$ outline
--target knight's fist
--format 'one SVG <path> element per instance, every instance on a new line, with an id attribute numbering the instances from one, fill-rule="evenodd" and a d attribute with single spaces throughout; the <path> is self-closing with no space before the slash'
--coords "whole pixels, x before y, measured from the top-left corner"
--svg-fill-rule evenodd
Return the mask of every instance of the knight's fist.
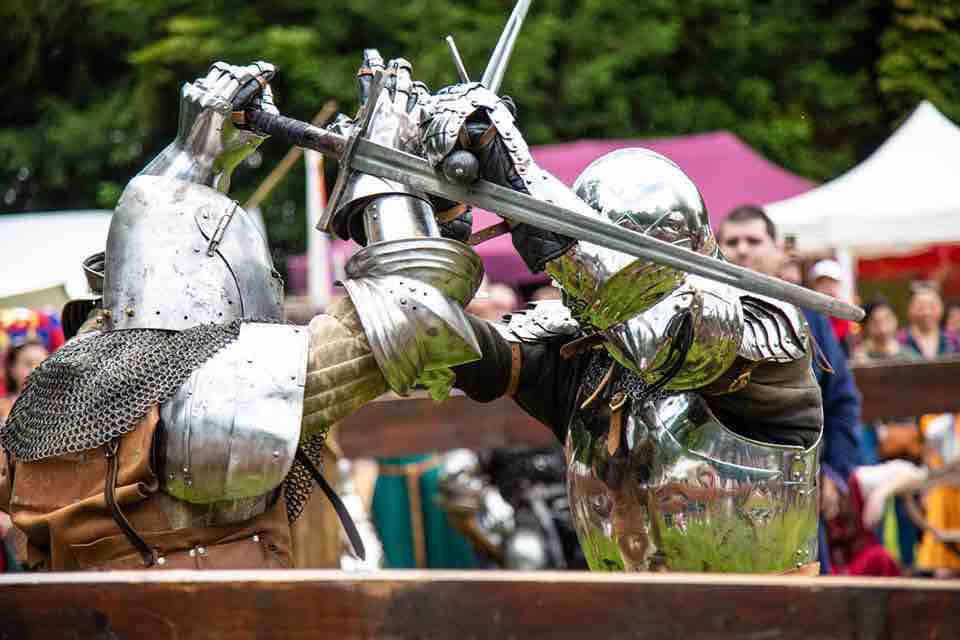
<path id="1" fill-rule="evenodd" d="M 236 66 L 221 61 L 212 64 L 207 74 L 184 87 L 184 100 L 203 109 L 211 109 L 224 114 L 234 111 L 254 109 L 277 113 L 269 83 L 276 74 L 276 69 L 271 63 L 260 61 L 244 66 Z"/>

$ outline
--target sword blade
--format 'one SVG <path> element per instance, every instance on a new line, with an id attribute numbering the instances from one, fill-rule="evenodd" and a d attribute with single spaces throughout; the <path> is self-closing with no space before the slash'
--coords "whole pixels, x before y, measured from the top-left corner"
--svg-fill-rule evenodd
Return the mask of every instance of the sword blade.
<path id="1" fill-rule="evenodd" d="M 513 49 L 531 2 L 531 0 L 518 0 L 507 22 L 495 48 L 491 55 L 480 82 L 485 87 L 494 93 L 498 93 L 501 84 L 507 68 Z"/>
<path id="2" fill-rule="evenodd" d="M 845 319 L 859 321 L 865 315 L 862 309 L 808 289 L 667 243 L 595 217 L 579 213 L 482 180 L 466 188 L 447 181 L 424 159 L 362 139 L 360 139 L 350 163 L 352 169 L 405 184 L 415 189 L 489 210 L 515 222 L 527 224 L 606 247 L 626 254 L 734 286 L 748 292 L 780 299 L 802 307 Z"/>

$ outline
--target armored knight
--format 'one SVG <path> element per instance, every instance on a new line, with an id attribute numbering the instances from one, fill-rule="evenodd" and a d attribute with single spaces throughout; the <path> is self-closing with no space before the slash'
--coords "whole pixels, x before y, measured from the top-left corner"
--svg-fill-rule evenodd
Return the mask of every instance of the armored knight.
<path id="1" fill-rule="evenodd" d="M 282 286 L 263 235 L 251 216 L 226 195 L 232 169 L 262 142 L 262 137 L 234 125 L 232 115 L 247 108 L 275 114 L 269 83 L 275 71 L 267 62 L 241 67 L 216 62 L 206 76 L 182 87 L 177 138 L 126 186 L 112 218 L 105 254 L 84 263 L 94 285 L 103 293 L 78 336 L 38 367 L 0 434 L 0 506 L 27 537 L 27 564 L 38 569 L 59 570 L 149 567 L 178 568 L 256 568 L 292 566 L 291 523 L 301 514 L 315 480 L 343 514 L 343 507 L 316 468 L 326 432 L 331 424 L 389 388 L 404 394 L 420 379 L 449 387 L 452 366 L 478 358 L 479 346 L 462 308 L 478 288 L 483 273 L 479 257 L 465 244 L 442 237 L 430 197 L 363 174 L 352 174 L 336 220 L 344 231 L 368 245 L 348 263 L 347 297 L 303 327 L 282 324 Z M 373 70 L 386 70 L 391 87 L 379 95 L 370 133 L 381 143 L 416 152 L 423 87 L 412 83 L 409 64 L 399 59 L 386 65 L 371 49 L 359 74 L 363 100 Z M 456 209 L 442 228 L 463 232 Z M 347 131 L 354 123 L 341 116 L 332 126 Z"/>
<path id="2" fill-rule="evenodd" d="M 821 396 L 811 368 L 812 342 L 803 318 L 795 307 L 588 243 L 513 227 L 514 244 L 532 270 L 544 269 L 562 289 L 563 301 L 543 302 L 494 324 L 471 318 L 484 357 L 480 361 L 455 367 L 456 385 L 477 401 L 511 395 L 523 409 L 552 428 L 565 447 L 568 460 L 567 483 L 573 521 L 589 566 L 595 570 L 766 572 L 817 571 L 817 454 L 822 426 Z M 441 91 L 429 122 L 426 155 L 436 164 L 461 145 L 478 155 L 485 179 L 721 260 L 700 193 L 687 176 L 671 161 L 646 149 L 623 149 L 604 156 L 586 168 L 571 191 L 535 165 L 505 103 L 479 85 L 464 84 Z"/>

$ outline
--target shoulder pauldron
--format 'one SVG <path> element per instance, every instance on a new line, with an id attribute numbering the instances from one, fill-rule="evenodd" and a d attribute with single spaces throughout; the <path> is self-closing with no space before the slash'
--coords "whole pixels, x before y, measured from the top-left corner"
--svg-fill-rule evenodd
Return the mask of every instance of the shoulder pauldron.
<path id="1" fill-rule="evenodd" d="M 580 330 L 580 326 L 573 318 L 568 308 L 560 300 L 552 300 L 532 303 L 526 309 L 514 312 L 506 316 L 500 321 L 492 324 L 507 341 L 526 343 L 547 342 L 576 335 Z"/>

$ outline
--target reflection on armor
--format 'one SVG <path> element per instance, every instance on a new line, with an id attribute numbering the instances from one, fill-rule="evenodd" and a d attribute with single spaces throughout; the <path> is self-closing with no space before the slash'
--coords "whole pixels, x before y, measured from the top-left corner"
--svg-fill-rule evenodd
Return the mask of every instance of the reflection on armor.
<path id="1" fill-rule="evenodd" d="M 677 342 L 681 341 L 679 320 L 686 315 L 690 318 L 690 334 L 685 349 L 683 365 L 676 370 L 666 384 L 666 389 L 685 390 L 705 386 L 721 375 L 733 362 L 738 353 L 744 329 L 743 315 L 738 290 L 725 285 L 694 276 L 687 276 L 680 287 L 646 312 L 638 315 L 605 331 L 607 349 L 621 364 L 641 375 L 647 383 L 652 384 L 667 374 L 678 355 Z"/>
<path id="2" fill-rule="evenodd" d="M 243 323 L 239 338 L 196 370 L 171 398 L 160 406 L 165 447 L 164 464 L 160 474 L 164 490 L 174 497 L 193 503 L 212 503 L 266 495 L 281 484 L 292 466 L 298 444 L 306 369 L 307 331 L 301 327 L 255 323 Z"/>
<path id="3" fill-rule="evenodd" d="M 345 266 L 350 278 L 343 283 L 356 308 L 374 356 L 390 388 L 401 395 L 406 395 L 424 372 L 441 370 L 480 358 L 480 348 L 462 307 L 476 294 L 483 275 L 482 263 L 471 248 L 456 241 L 435 237 L 422 237 L 405 240 L 386 240 L 372 244 L 357 252 Z"/>
<path id="4" fill-rule="evenodd" d="M 684 393 L 633 404 L 620 430 L 612 420 L 601 427 L 575 419 L 567 440 L 568 487 L 576 530 L 591 569 L 641 571 L 780 572 L 815 561 L 817 545 L 817 446 L 806 449 L 753 442 L 737 435 L 719 423 L 698 394 Z"/>
<path id="5" fill-rule="evenodd" d="M 697 188 L 675 163 L 647 149 L 632 148 L 615 151 L 595 161 L 580 175 L 574 185 L 574 191 L 590 208 L 591 215 L 705 255 L 718 256 L 717 244 L 710 228 L 706 210 Z M 685 273 L 586 242 L 581 241 L 560 258 L 550 263 L 547 270 L 562 286 L 575 317 L 579 320 L 602 330 L 626 320 L 656 304 L 680 285 Z"/>

